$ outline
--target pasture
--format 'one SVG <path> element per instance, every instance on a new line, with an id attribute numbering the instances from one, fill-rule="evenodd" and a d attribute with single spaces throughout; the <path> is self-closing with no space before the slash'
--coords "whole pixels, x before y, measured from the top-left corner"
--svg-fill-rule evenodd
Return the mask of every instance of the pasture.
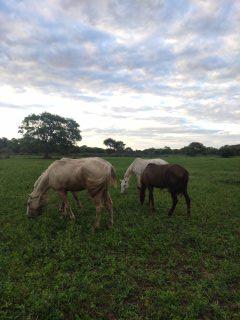
<path id="1" fill-rule="evenodd" d="M 70 195 L 72 207 L 77 216 L 75 222 L 63 219 L 58 213 L 59 198 L 54 192 L 50 191 L 49 202 L 42 216 L 34 220 L 26 218 L 27 194 L 31 192 L 35 181 L 41 173 L 52 161 L 22 157 L 0 160 L 0 319 L 111 319 L 240 319 L 240 313 L 240 195 L 240 158 L 227 159 L 208 157 L 167 157 L 167 161 L 183 165 L 190 172 L 189 193 L 192 200 L 192 218 L 187 217 L 185 203 L 181 197 L 172 218 L 167 218 L 167 210 L 171 204 L 171 197 L 166 191 L 160 192 L 155 189 L 156 216 L 149 215 L 147 204 L 140 206 L 134 178 L 126 195 L 121 195 L 119 189 L 110 189 L 114 205 L 114 227 L 110 231 L 105 227 L 109 217 L 103 212 L 101 229 L 93 235 L 91 228 L 95 215 L 95 208 L 84 190 L 78 195 L 85 207 L 81 213 Z M 122 177 L 132 158 L 107 158 L 117 169 L 118 179 Z"/>

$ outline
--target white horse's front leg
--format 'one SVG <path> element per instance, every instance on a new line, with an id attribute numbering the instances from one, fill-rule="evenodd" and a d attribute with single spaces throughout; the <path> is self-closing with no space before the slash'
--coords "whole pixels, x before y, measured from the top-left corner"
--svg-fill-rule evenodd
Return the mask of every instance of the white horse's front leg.
<path id="1" fill-rule="evenodd" d="M 140 189 L 141 185 L 141 176 L 139 175 L 137 175 L 137 188 Z"/>
<path id="2" fill-rule="evenodd" d="M 67 195 L 66 191 L 60 190 L 59 189 L 58 193 L 62 199 L 64 203 L 64 214 L 65 216 L 69 216 L 70 219 L 73 220 L 75 219 L 75 215 L 73 213 L 71 209 L 71 207 L 67 199 Z"/>
<path id="3" fill-rule="evenodd" d="M 62 216 L 66 217 L 65 209 L 65 205 L 64 201 L 62 201 L 59 207 L 59 212 Z"/>

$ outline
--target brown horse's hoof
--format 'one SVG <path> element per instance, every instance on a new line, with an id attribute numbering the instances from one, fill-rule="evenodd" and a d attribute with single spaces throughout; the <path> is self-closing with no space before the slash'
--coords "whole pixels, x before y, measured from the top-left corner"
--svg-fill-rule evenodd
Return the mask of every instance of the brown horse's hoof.
<path id="1" fill-rule="evenodd" d="M 172 209 L 171 211 L 170 209 L 168 212 L 168 217 L 171 217 L 173 213 Z"/>

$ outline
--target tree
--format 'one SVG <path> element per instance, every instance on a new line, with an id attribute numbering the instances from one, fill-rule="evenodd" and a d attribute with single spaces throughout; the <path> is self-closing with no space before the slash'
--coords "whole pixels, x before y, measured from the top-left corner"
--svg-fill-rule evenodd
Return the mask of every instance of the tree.
<path id="1" fill-rule="evenodd" d="M 206 149 L 206 147 L 201 143 L 197 142 L 193 142 L 191 143 L 187 146 L 186 146 L 180 150 L 183 152 L 183 153 L 191 156 L 195 156 L 200 154 L 204 154 Z"/>
<path id="2" fill-rule="evenodd" d="M 8 158 L 9 156 L 10 151 L 9 146 L 9 140 L 7 138 L 3 137 L 1 138 L 0 139 L 0 156 L 1 160 L 3 158 Z"/>
<path id="3" fill-rule="evenodd" d="M 211 147 L 206 147 L 205 154 L 208 155 L 217 155 L 219 151 L 217 148 Z"/>
<path id="4" fill-rule="evenodd" d="M 238 155 L 238 150 L 237 146 L 239 146 L 240 147 L 240 145 L 224 145 L 226 146 L 222 146 L 219 150 L 219 154 L 223 157 L 229 157 Z M 238 149 L 240 150 L 240 148 Z"/>
<path id="5" fill-rule="evenodd" d="M 172 154 L 172 150 L 169 146 L 165 146 L 162 150 L 162 154 Z"/>
<path id="6" fill-rule="evenodd" d="M 109 139 L 105 139 L 103 143 L 112 151 L 123 151 L 125 147 L 125 144 L 121 141 L 117 141 L 111 138 L 107 138 Z"/>
<path id="7" fill-rule="evenodd" d="M 63 117 L 46 112 L 44 112 L 38 115 L 32 114 L 24 118 L 19 128 L 19 132 L 23 135 L 24 140 L 33 142 L 33 141 L 37 144 L 39 149 L 43 152 L 45 157 L 49 157 L 50 153 L 70 148 L 76 144 L 76 142 L 82 139 L 80 132 L 78 123 L 72 119 Z"/>
<path id="8" fill-rule="evenodd" d="M 105 139 L 103 143 L 105 144 L 103 145 L 105 145 L 110 149 L 114 150 L 115 149 L 114 146 L 115 148 L 115 143 L 116 141 L 115 140 L 111 138 L 106 138 L 108 139 Z"/>
<path id="9" fill-rule="evenodd" d="M 124 151 L 127 153 L 133 153 L 134 152 L 132 148 L 131 147 L 127 147 L 127 149 L 126 147 Z"/>
<path id="10" fill-rule="evenodd" d="M 9 140 L 7 138 L 3 137 L 1 138 L 0 139 L 0 149 L 3 149 L 8 148 L 9 142 Z"/>
<path id="11" fill-rule="evenodd" d="M 119 151 L 123 151 L 125 147 L 125 144 L 121 141 L 116 141 L 115 144 L 115 150 L 121 152 Z"/>
<path id="12" fill-rule="evenodd" d="M 20 152 L 21 148 L 21 143 L 20 139 L 12 138 L 9 142 L 9 147 L 12 152 L 15 153 L 15 154 Z"/>

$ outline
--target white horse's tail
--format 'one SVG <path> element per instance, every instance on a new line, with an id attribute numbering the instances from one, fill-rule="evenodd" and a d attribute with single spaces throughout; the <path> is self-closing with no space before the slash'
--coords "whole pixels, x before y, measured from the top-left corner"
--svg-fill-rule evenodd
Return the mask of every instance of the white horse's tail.
<path id="1" fill-rule="evenodd" d="M 115 168 L 112 166 L 111 165 L 110 180 L 110 184 L 116 188 L 117 188 L 117 177 Z"/>
<path id="2" fill-rule="evenodd" d="M 87 188 L 89 192 L 93 197 L 99 193 L 100 192 L 104 192 L 108 190 L 109 185 L 114 185 L 112 186 L 117 187 L 117 178 L 115 170 L 113 166 L 107 166 L 106 169 L 107 169 L 104 175 L 101 177 L 97 179 L 93 179 L 89 178 L 87 180 Z"/>

